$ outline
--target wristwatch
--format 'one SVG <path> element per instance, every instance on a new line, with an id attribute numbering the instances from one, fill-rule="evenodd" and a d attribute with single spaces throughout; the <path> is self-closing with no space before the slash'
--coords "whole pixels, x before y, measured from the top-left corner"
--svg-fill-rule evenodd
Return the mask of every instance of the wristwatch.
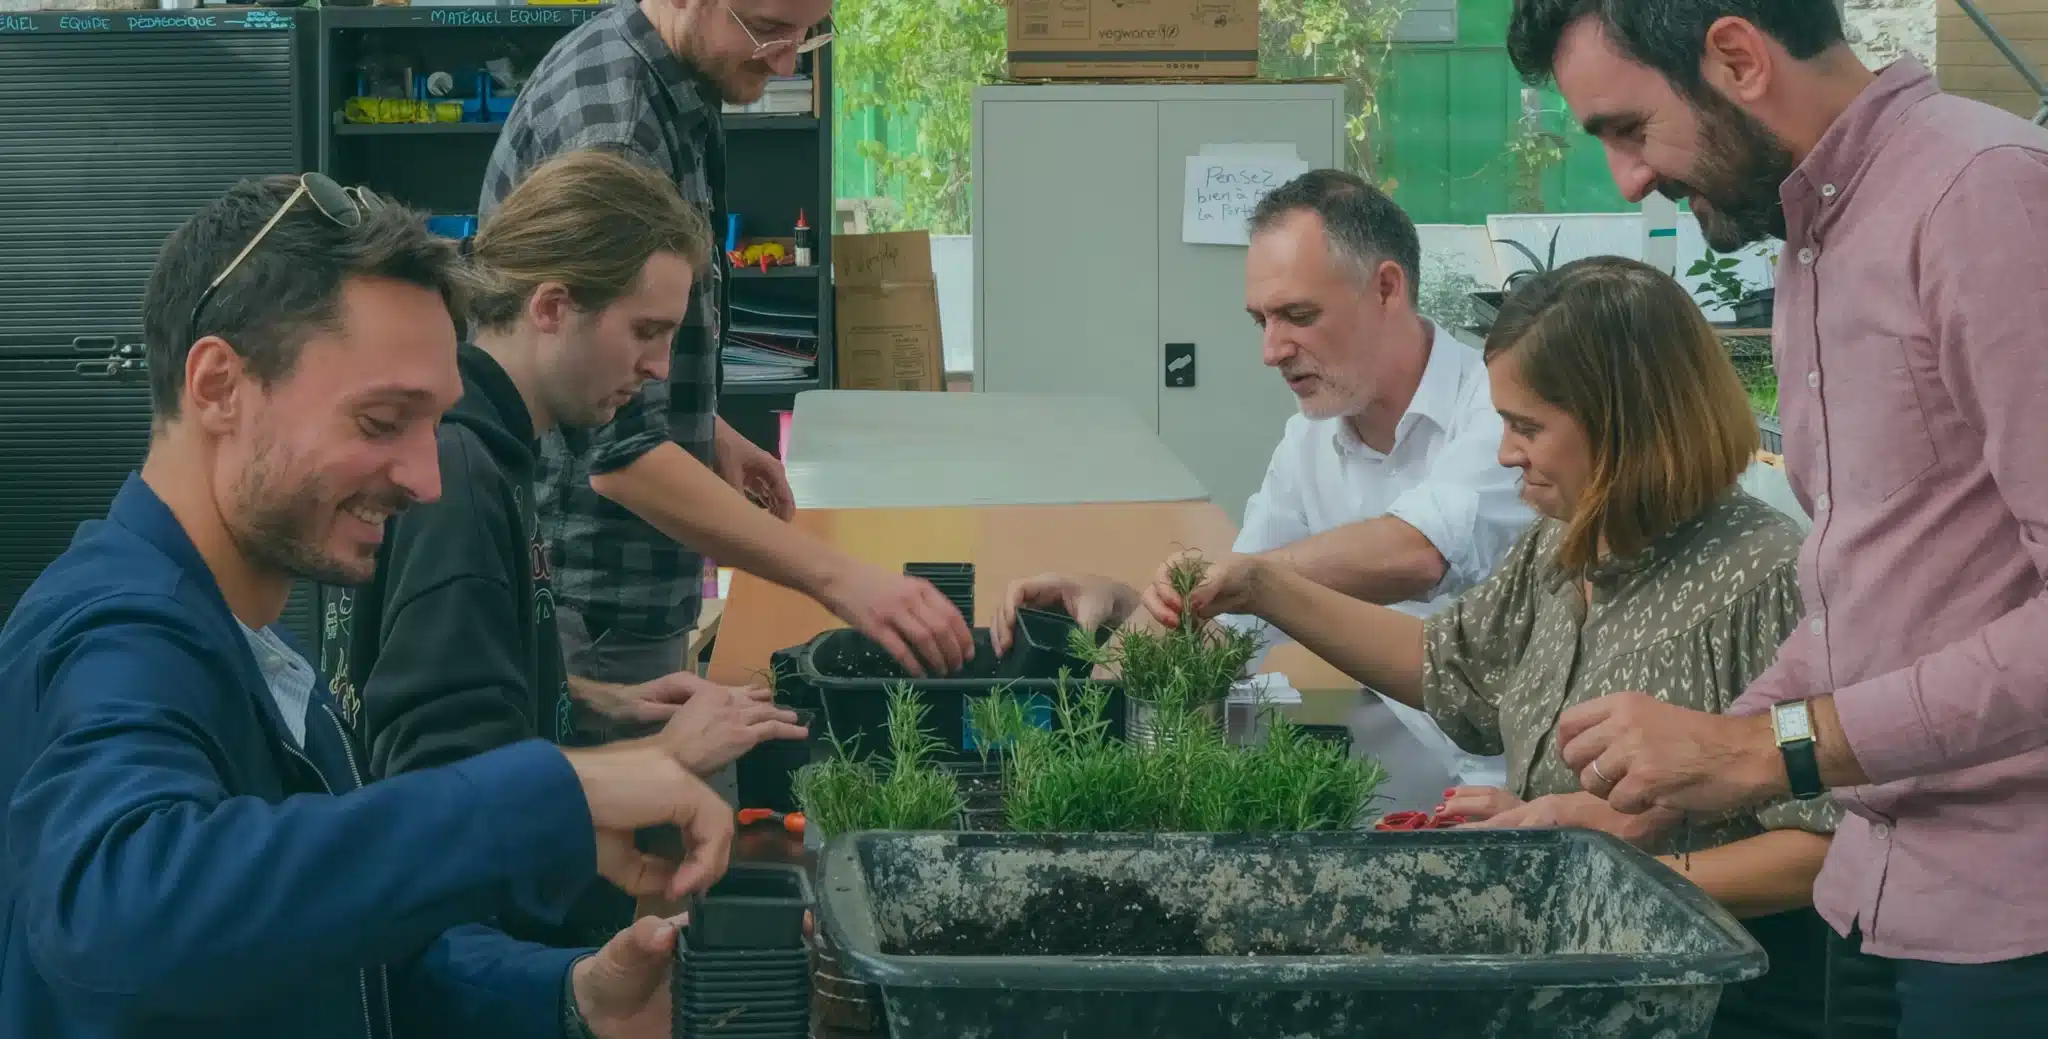
<path id="1" fill-rule="evenodd" d="M 1807 700 L 1798 700 L 1776 704 L 1772 709 L 1771 717 L 1777 745 L 1784 761 L 1792 797 L 1802 801 L 1815 799 L 1825 793 L 1817 758 L 1811 707 Z"/>
<path id="2" fill-rule="evenodd" d="M 573 963 L 564 982 L 562 1032 L 564 1039 L 597 1039 L 588 1024 L 578 1004 L 574 984 L 574 966 Z M 579 964 L 587 955 L 576 960 Z"/>

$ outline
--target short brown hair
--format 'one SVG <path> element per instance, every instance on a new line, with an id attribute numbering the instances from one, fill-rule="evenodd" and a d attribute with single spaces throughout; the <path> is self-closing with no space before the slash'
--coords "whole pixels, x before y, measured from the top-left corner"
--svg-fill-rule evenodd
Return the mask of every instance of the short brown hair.
<path id="1" fill-rule="evenodd" d="M 1527 280 L 1503 305 L 1485 343 L 1486 362 L 1512 353 L 1528 389 L 1581 424 L 1592 448 L 1592 476 L 1569 522 L 1557 563 L 1569 573 L 1584 574 L 1596 560 L 1602 538 L 1615 556 L 1633 555 L 1722 496 L 1750 465 L 1760 437 L 1745 389 L 1711 326 L 1679 282 L 1651 266 L 1617 256 L 1578 260 Z"/>
<path id="2" fill-rule="evenodd" d="M 154 424 L 159 427 L 179 416 L 189 354 L 197 338 L 216 335 L 230 344 L 256 378 L 266 387 L 290 375 L 309 336 L 336 323 L 345 282 L 358 278 L 384 278 L 436 291 L 456 316 L 462 312 L 466 283 L 454 243 L 429 233 L 422 215 L 386 200 L 365 209 L 352 227 L 324 217 L 310 199 L 299 198 L 219 289 L 195 322 L 194 308 L 210 284 L 299 190 L 298 175 L 243 179 L 182 224 L 164 243 L 145 289 L 143 319 Z"/>
<path id="3" fill-rule="evenodd" d="M 564 284 L 578 309 L 600 311 L 630 291 L 650 258 L 664 252 L 680 255 L 701 278 L 712 259 L 711 233 L 706 215 L 682 199 L 675 185 L 662 174 L 612 150 L 578 150 L 557 156 L 536 167 L 496 210 L 475 237 L 471 256 L 478 287 L 471 301 L 471 317 L 480 328 L 501 330 L 516 325 L 534 291 L 549 282 Z"/>

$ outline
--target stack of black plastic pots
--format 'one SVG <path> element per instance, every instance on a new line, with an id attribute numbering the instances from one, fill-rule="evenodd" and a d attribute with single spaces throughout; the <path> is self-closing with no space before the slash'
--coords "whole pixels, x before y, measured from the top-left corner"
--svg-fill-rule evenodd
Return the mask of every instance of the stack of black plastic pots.
<path id="1" fill-rule="evenodd" d="M 674 1006 L 673 1033 L 676 1039 L 803 1039 L 811 1032 L 811 971 L 802 920 L 813 899 L 808 878 L 800 867 L 770 864 L 738 864 L 692 908 L 689 925 L 680 944 L 671 992 Z"/>
<path id="2" fill-rule="evenodd" d="M 969 625 L 973 624 L 975 600 L 975 567 L 973 563 L 916 562 L 905 564 L 903 570 L 906 575 L 926 580 L 955 605 Z"/>

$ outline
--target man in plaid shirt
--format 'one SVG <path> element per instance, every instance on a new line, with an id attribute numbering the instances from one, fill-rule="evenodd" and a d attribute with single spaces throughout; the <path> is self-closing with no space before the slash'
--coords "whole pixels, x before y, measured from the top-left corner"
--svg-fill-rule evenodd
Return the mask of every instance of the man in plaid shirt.
<path id="1" fill-rule="evenodd" d="M 848 623 L 872 636 L 915 674 L 956 671 L 972 652 L 972 637 L 957 610 L 929 584 L 853 560 L 788 523 L 795 505 L 780 463 L 718 419 L 719 338 L 725 312 L 724 264 L 714 264 L 713 276 L 698 279 L 686 324 L 676 335 L 668 378 L 652 382 L 606 426 L 549 438 L 539 505 L 552 556 L 567 665 L 573 675 L 602 682 L 636 685 L 688 667 L 685 648 L 701 607 L 702 553 L 813 597 Z M 829 38 L 812 32 L 829 14 L 831 0 L 621 0 L 564 37 L 539 65 L 519 96 L 486 172 L 479 215 L 486 218 L 527 172 L 556 153 L 587 148 L 616 149 L 671 176 L 687 201 L 706 207 L 714 229 L 723 228 L 725 164 L 721 103 L 757 100 L 771 75 L 791 75 L 800 56 Z M 599 724 L 589 737 L 609 738 Z"/>

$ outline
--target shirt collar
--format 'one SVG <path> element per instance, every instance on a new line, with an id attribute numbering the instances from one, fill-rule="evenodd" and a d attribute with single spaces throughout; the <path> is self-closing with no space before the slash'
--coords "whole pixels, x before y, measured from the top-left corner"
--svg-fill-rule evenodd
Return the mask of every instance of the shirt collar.
<path id="1" fill-rule="evenodd" d="M 1464 346 L 1435 324 L 1424 319 L 1431 338 L 1430 354 L 1421 379 L 1396 428 L 1395 446 L 1399 446 L 1420 422 L 1427 421 L 1440 430 L 1449 430 L 1457 414 L 1461 377 L 1456 350 Z M 1364 444 L 1347 419 L 1334 422 L 1333 436 L 1340 451 L 1379 454 Z"/>
<path id="2" fill-rule="evenodd" d="M 712 122 L 720 108 L 717 91 L 690 66 L 682 60 L 660 35 L 635 0 L 616 0 L 622 15 L 622 30 L 626 41 L 655 75 L 656 82 L 669 96 L 685 126 L 699 122 Z"/>
<path id="3" fill-rule="evenodd" d="M 1707 506 L 1657 537 L 1645 548 L 1629 556 L 1607 556 L 1595 562 L 1583 577 L 1596 587 L 1609 587 L 1691 551 L 1698 536 L 1712 520 L 1733 504 L 1741 491 L 1738 484 L 1729 488 Z M 1573 575 L 1558 566 L 1554 552 L 1547 565 L 1553 590 L 1571 580 Z"/>
<path id="4" fill-rule="evenodd" d="M 1940 91 L 1933 74 L 1915 58 L 1906 55 L 1885 68 L 1831 124 L 1818 143 L 1781 189 L 1781 199 L 1790 211 L 1822 187 L 1831 195 L 1846 191 L 1869 161 L 1882 149 L 1909 109 Z"/>

